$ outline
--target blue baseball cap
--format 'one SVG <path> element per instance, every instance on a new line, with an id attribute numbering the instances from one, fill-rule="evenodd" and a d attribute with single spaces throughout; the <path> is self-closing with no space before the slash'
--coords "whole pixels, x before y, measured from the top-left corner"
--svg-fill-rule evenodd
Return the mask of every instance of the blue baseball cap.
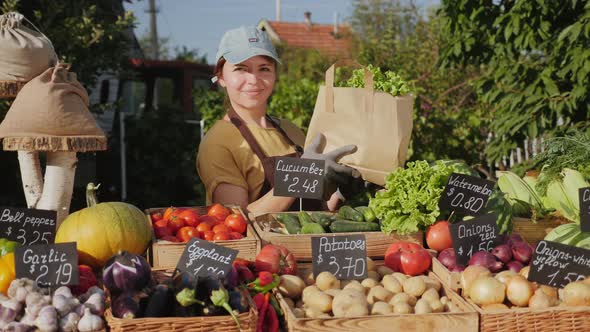
<path id="1" fill-rule="evenodd" d="M 226 31 L 220 42 L 216 56 L 216 64 L 222 56 L 229 62 L 233 64 L 237 64 L 257 55 L 261 55 L 270 57 L 279 63 L 281 63 L 274 46 L 266 32 L 254 26 L 242 26 L 240 27 Z"/>

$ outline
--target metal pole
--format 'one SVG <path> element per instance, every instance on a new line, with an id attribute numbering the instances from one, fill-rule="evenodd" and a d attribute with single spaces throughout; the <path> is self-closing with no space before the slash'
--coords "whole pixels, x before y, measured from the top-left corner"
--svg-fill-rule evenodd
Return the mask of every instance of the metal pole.
<path id="1" fill-rule="evenodd" d="M 155 6 L 155 0 L 149 0 L 149 8 L 148 12 L 150 15 L 150 31 L 152 46 L 152 53 L 153 59 L 157 60 L 159 57 L 159 45 L 157 29 L 157 15 L 158 11 Z"/>
<path id="2" fill-rule="evenodd" d="M 281 0 L 276 0 L 276 21 L 281 21 Z"/>
<path id="3" fill-rule="evenodd" d="M 126 141 L 125 134 L 125 112 L 119 112 L 120 118 L 120 141 L 121 175 L 121 201 L 125 202 L 127 199 L 127 185 L 126 164 L 126 146 L 125 139 Z"/>

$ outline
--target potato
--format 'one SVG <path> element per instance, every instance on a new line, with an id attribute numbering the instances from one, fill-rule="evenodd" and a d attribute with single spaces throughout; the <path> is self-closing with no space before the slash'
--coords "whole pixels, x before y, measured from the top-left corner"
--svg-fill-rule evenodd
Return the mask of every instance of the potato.
<path id="1" fill-rule="evenodd" d="M 323 292 L 319 291 L 314 293 L 313 293 L 304 301 L 306 307 L 315 309 L 324 313 L 332 311 L 332 302 L 333 300 L 331 296 Z"/>
<path id="2" fill-rule="evenodd" d="M 387 275 L 390 275 L 395 272 L 387 266 L 380 266 L 377 268 L 377 272 L 383 277 Z"/>
<path id="3" fill-rule="evenodd" d="M 371 309 L 371 315 L 383 315 L 390 314 L 394 311 L 391 305 L 385 302 L 380 301 L 375 303 L 374 303 Z"/>
<path id="4" fill-rule="evenodd" d="M 334 297 L 343 290 L 340 289 L 329 289 L 325 291 L 325 293 L 333 297 Z"/>
<path id="5" fill-rule="evenodd" d="M 444 312 L 445 308 L 445 306 L 439 301 L 441 300 L 435 299 L 437 300 L 428 301 L 432 310 L 432 312 L 437 313 Z"/>
<path id="6" fill-rule="evenodd" d="M 306 285 L 308 286 L 313 285 L 315 284 L 315 280 L 313 272 L 313 270 L 305 275 L 303 279 Z"/>
<path id="7" fill-rule="evenodd" d="M 389 302 L 393 296 L 393 293 L 385 289 L 383 286 L 377 285 L 376 287 L 370 288 L 367 297 L 367 301 L 369 304 L 373 304 L 380 301 Z"/>
<path id="8" fill-rule="evenodd" d="M 401 283 L 399 284 L 403 284 L 404 281 L 409 278 L 408 276 L 402 273 L 398 272 L 395 272 L 391 275 L 393 276 Z"/>
<path id="9" fill-rule="evenodd" d="M 426 286 L 427 289 L 432 288 L 433 288 L 438 292 L 440 291 L 441 287 L 441 283 L 438 281 L 434 279 L 427 276 L 420 276 L 423 280 L 425 282 Z"/>
<path id="10" fill-rule="evenodd" d="M 328 289 L 340 289 L 340 281 L 331 273 L 327 271 L 324 271 L 317 275 L 316 280 L 316 285 L 320 290 L 324 291 Z"/>
<path id="11" fill-rule="evenodd" d="M 371 258 L 367 257 L 367 271 L 377 271 L 377 268 L 375 263 Z"/>
<path id="12" fill-rule="evenodd" d="M 285 301 L 289 308 L 295 308 L 295 304 L 292 299 L 287 297 L 283 297 L 284 302 Z"/>
<path id="13" fill-rule="evenodd" d="M 421 299 L 416 302 L 416 303 L 414 310 L 416 314 L 422 314 L 431 313 L 432 311 L 432 309 L 430 305 L 427 300 Z"/>
<path id="14" fill-rule="evenodd" d="M 285 274 L 280 276 L 280 283 L 278 287 L 279 292 L 283 295 L 289 298 L 294 299 L 301 297 L 302 291 L 306 286 L 304 281 L 300 277 L 293 275 L 289 275 Z"/>
<path id="15" fill-rule="evenodd" d="M 390 275 L 385 275 L 381 281 L 381 283 L 385 289 L 395 294 L 402 292 L 402 285 L 393 275 L 389 274 Z"/>
<path id="16" fill-rule="evenodd" d="M 396 294 L 390 299 L 389 303 L 393 305 L 397 303 L 406 303 L 410 305 L 410 306 L 414 306 L 415 305 L 417 300 L 416 297 L 410 295 L 404 292 Z"/>
<path id="17" fill-rule="evenodd" d="M 375 271 L 368 271 L 367 275 L 369 275 L 366 277 L 376 280 L 378 283 L 381 279 L 381 277 L 379 273 Z"/>
<path id="18" fill-rule="evenodd" d="M 316 309 L 309 307 L 305 309 L 305 317 L 308 318 L 319 318 L 326 317 L 323 315 L 327 315 L 325 313 Z M 330 317 L 328 314 L 327 317 Z"/>
<path id="19" fill-rule="evenodd" d="M 375 280 L 370 278 L 365 278 L 361 283 L 361 285 L 365 287 L 367 289 L 369 289 L 378 285 L 379 283 L 379 282 Z"/>
<path id="20" fill-rule="evenodd" d="M 357 281 L 355 280 L 341 280 L 340 285 L 341 285 L 341 289 L 343 289 L 349 284 L 354 281 Z"/>
<path id="21" fill-rule="evenodd" d="M 405 302 L 398 302 L 393 305 L 393 312 L 399 314 L 411 314 L 413 311 L 412 307 L 407 303 Z"/>
<path id="22" fill-rule="evenodd" d="M 438 292 L 433 288 L 429 288 L 422 294 L 421 298 L 424 299 L 425 299 L 429 302 L 435 301 L 433 300 L 439 301 L 440 297 Z"/>
<path id="23" fill-rule="evenodd" d="M 365 294 L 353 289 L 345 289 L 337 295 L 334 299 L 332 303 L 332 311 L 335 317 L 346 317 L 361 316 L 368 315 L 369 311 L 368 308 L 368 304 L 364 295 Z"/>
<path id="24" fill-rule="evenodd" d="M 403 287 L 404 292 L 408 294 L 413 296 L 418 297 L 422 295 L 426 289 L 426 284 L 423 279 L 419 276 L 415 276 L 417 277 L 412 277 L 405 280 L 402 285 Z"/>
<path id="25" fill-rule="evenodd" d="M 298 318 L 304 318 L 305 316 L 305 310 L 304 310 L 300 308 L 294 308 L 292 311 L 295 317 Z"/>
<path id="26" fill-rule="evenodd" d="M 317 286 L 314 285 L 308 286 L 302 290 L 302 299 L 305 304 L 312 293 L 313 294 L 314 294 L 318 292 L 321 292 Z"/>
<path id="27" fill-rule="evenodd" d="M 356 280 L 353 280 L 347 284 L 343 289 L 343 290 L 348 289 L 353 289 L 357 290 L 363 294 L 365 294 L 365 288 L 360 282 Z"/>

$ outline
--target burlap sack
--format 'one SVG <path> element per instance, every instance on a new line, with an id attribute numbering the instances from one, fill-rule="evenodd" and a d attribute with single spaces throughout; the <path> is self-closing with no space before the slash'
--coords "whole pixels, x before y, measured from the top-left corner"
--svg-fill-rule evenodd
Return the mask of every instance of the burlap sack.
<path id="1" fill-rule="evenodd" d="M 40 75 L 28 82 L 19 93 L 14 101 L 0 126 L 0 138 L 11 137 L 35 137 L 58 136 L 99 136 L 104 137 L 103 131 L 98 127 L 94 118 L 88 109 L 89 99 L 87 92 L 77 80 L 75 74 L 68 71 L 65 65 L 60 64 L 46 70 Z"/>
<path id="2" fill-rule="evenodd" d="M 28 81 L 42 73 L 43 71 L 57 63 L 57 56 L 51 42 L 44 34 L 39 31 L 29 22 L 29 23 L 35 30 L 30 29 L 23 24 L 28 21 L 22 14 L 14 12 L 10 12 L 0 16 L 0 81 L 19 81 L 24 82 Z"/>
<path id="3" fill-rule="evenodd" d="M 380 185 L 384 185 L 386 175 L 405 164 L 412 128 L 413 96 L 392 97 L 389 93 L 373 91 L 373 77 L 369 70 L 365 70 L 365 88 L 356 88 L 334 87 L 334 64 L 326 72 L 326 85 L 320 87 L 306 139 L 306 148 L 319 132 L 326 136 L 326 145 L 323 151 L 327 152 L 348 144 L 354 144 L 358 146 L 358 151 L 353 154 L 343 157 L 339 162 L 359 170 L 364 180 Z"/>

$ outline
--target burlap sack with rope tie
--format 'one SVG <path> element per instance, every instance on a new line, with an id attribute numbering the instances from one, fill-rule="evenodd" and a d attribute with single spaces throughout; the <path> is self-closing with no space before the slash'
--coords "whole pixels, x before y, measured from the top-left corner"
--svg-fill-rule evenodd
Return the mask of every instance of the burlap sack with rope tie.
<path id="1" fill-rule="evenodd" d="M 16 93 L 14 86 L 17 84 L 20 88 L 25 83 L 40 74 L 48 68 L 54 66 L 57 62 L 57 55 L 50 40 L 42 33 L 28 20 L 20 13 L 12 12 L 0 15 L 0 96 L 5 95 L 7 97 Z M 25 26 L 26 23 L 34 29 Z"/>
<path id="2" fill-rule="evenodd" d="M 0 125 L 0 138 L 11 138 L 25 137 L 33 141 L 38 137 L 46 138 L 51 137 L 67 138 L 76 137 L 83 137 L 87 140 L 92 139 L 96 140 L 95 145 L 99 146 L 106 145 L 105 133 L 98 127 L 94 118 L 88 109 L 89 99 L 87 92 L 81 84 L 77 81 L 75 73 L 69 72 L 66 64 L 60 64 L 48 69 L 27 83 L 21 90 L 12 104 L 5 118 Z M 59 140 L 54 144 L 60 144 Z M 57 150 L 57 146 L 51 149 Z"/>

